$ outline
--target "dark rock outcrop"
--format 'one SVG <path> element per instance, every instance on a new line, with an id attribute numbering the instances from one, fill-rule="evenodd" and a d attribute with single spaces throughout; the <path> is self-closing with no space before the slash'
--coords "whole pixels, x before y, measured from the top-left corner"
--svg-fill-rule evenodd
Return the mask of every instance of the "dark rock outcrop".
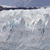
<path id="1" fill-rule="evenodd" d="M 28 10 L 33 9 L 40 9 L 42 7 L 20 7 L 14 8 L 16 7 L 10 8 L 0 6 L 0 11 L 4 10 L 8 10 L 13 9 L 11 10 L 20 9 L 25 9 L 23 10 L 30 9 Z M 47 7 L 44 7 L 45 10 Z"/>
<path id="2" fill-rule="evenodd" d="M 4 9 L 1 5 L 0 7 L 0 11 L 2 11 Z"/>

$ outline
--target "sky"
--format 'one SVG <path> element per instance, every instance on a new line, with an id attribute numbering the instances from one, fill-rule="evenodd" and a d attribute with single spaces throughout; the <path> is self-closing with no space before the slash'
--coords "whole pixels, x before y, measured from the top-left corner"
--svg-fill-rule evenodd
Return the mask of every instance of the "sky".
<path id="1" fill-rule="evenodd" d="M 50 6 L 50 0 L 0 0 L 0 5 L 5 5 L 18 7 L 39 7 Z"/>

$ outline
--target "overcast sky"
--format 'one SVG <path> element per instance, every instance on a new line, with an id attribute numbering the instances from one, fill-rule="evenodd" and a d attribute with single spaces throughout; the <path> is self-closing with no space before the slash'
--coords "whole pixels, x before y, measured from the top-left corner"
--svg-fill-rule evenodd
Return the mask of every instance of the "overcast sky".
<path id="1" fill-rule="evenodd" d="M 38 6 L 39 7 L 46 6 L 50 6 L 50 0 L 0 0 L 0 5 L 6 5 L 10 6 L 23 7 L 34 7 Z"/>

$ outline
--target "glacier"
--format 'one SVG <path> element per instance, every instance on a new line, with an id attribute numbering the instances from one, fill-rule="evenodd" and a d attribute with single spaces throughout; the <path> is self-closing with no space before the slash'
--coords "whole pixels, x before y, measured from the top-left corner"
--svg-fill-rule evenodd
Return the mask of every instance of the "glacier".
<path id="1" fill-rule="evenodd" d="M 24 10 L 23 9 L 17 10 L 18 9 L 14 10 L 4 10 L 0 11 L 0 50 L 50 50 L 50 7 L 49 7 L 45 9 L 43 8 L 39 9 L 35 9 L 29 10 L 30 9 Z"/>

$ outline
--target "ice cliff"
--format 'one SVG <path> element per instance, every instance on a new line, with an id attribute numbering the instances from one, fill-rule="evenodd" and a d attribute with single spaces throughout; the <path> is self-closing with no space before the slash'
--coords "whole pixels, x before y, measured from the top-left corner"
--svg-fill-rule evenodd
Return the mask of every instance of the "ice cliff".
<path id="1" fill-rule="evenodd" d="M 4 10 L 0 12 L 0 50 L 50 50 L 50 7 L 49 7 L 45 9 L 43 8 L 39 9 L 35 9 L 34 11 L 34 9 L 30 10 L 26 9 L 28 10 L 22 10 L 24 9 L 19 10 L 15 9 L 17 10 Z"/>

